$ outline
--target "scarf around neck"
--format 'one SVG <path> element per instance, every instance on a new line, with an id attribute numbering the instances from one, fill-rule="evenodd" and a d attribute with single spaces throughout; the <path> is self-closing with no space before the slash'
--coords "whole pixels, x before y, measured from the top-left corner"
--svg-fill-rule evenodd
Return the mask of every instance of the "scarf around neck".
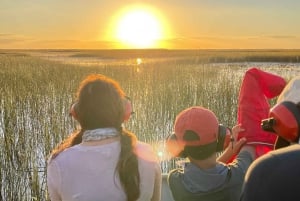
<path id="1" fill-rule="evenodd" d="M 102 140 L 119 136 L 121 134 L 116 130 L 118 129 L 112 128 L 97 128 L 99 129 L 88 130 L 84 131 L 82 138 L 82 142 L 94 141 L 98 140 Z"/>

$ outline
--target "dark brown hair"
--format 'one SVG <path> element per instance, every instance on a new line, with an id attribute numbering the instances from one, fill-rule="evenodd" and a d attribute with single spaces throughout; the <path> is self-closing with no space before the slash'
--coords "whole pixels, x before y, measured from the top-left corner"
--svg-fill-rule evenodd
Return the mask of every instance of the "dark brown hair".
<path id="1" fill-rule="evenodd" d="M 184 150 L 181 155 L 187 157 L 188 156 L 194 159 L 199 160 L 203 160 L 209 157 L 215 153 L 217 149 L 217 141 L 215 141 L 213 142 L 208 144 L 197 146 L 186 146 L 185 145 Z M 191 130 L 186 130 L 184 136 L 184 140 L 189 141 L 197 140 L 199 139 L 199 135 L 193 131 Z"/>
<path id="2" fill-rule="evenodd" d="M 76 118 L 80 124 L 82 130 L 76 131 L 72 134 L 53 150 L 51 156 L 53 160 L 56 156 L 61 152 L 67 148 L 75 145 L 81 143 L 84 130 L 90 130 L 100 128 L 113 127 L 120 131 L 120 136 L 121 150 L 118 163 L 116 169 L 118 171 L 121 183 L 127 195 L 127 201 L 133 201 L 137 200 L 140 194 L 139 183 L 140 185 L 140 180 L 138 168 L 138 162 L 136 154 L 134 152 L 134 148 L 137 140 L 134 134 L 122 128 L 122 124 L 124 120 L 125 111 L 124 104 L 125 94 L 117 82 L 105 76 L 98 74 L 92 74 L 82 81 L 78 90 L 75 110 L 76 114 Z"/>

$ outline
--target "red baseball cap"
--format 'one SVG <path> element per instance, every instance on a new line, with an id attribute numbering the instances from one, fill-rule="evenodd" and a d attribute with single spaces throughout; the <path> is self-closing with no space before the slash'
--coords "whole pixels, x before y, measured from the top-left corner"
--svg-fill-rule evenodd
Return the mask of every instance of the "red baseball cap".
<path id="1" fill-rule="evenodd" d="M 215 142 L 217 138 L 219 123 L 217 118 L 213 112 L 203 107 L 199 106 L 195 106 L 186 109 L 179 113 L 176 118 L 174 128 L 177 139 L 180 144 L 190 146 L 197 146 L 209 144 Z M 187 131 L 192 131 L 197 134 L 196 138 L 192 139 L 188 139 Z"/>

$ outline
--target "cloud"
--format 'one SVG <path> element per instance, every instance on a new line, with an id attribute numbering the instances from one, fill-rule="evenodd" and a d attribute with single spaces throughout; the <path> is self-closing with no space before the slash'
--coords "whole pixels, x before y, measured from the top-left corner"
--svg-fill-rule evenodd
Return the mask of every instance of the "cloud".
<path id="1" fill-rule="evenodd" d="M 268 38 L 281 39 L 294 39 L 299 38 L 297 36 L 293 35 L 270 35 L 268 36 L 264 36 Z"/>
<path id="2" fill-rule="evenodd" d="M 32 38 L 26 37 L 22 35 L 10 34 L 4 33 L 0 33 L 0 48 L 12 48 L 16 46 L 23 45 L 23 44 L 29 42 L 34 40 Z"/>
<path id="3" fill-rule="evenodd" d="M 18 39 L 15 35 L 11 34 L 0 34 L 0 42 L 1 44 L 6 43 L 12 43 L 20 41 L 20 39 Z"/>
<path id="4" fill-rule="evenodd" d="M 92 41 L 70 40 L 47 40 L 35 39 L 20 35 L 12 34 L 0 33 L 0 48 L 5 49 L 60 49 L 113 49 L 118 47 L 118 43 L 117 42 L 107 41 Z"/>
<path id="5" fill-rule="evenodd" d="M 118 46 L 116 42 L 106 41 L 92 41 L 74 40 L 37 40 L 33 42 L 30 45 L 36 48 L 44 48 L 63 49 L 113 49 L 117 47 Z"/>
<path id="6" fill-rule="evenodd" d="M 259 36 L 248 36 L 247 39 L 254 40 L 269 39 L 299 39 L 299 37 L 295 35 L 263 35 Z"/>
<path id="7" fill-rule="evenodd" d="M 300 48 L 299 43 L 300 45 L 300 37 L 295 36 L 291 35 L 271 35 L 265 36 L 267 35 L 255 36 L 218 36 L 202 35 L 204 36 L 188 37 L 178 37 L 169 39 L 165 41 L 169 47 L 182 49 L 180 48 L 184 47 L 200 49 L 260 49 L 273 49 L 271 48 L 278 49 L 285 48 L 298 49 Z"/>

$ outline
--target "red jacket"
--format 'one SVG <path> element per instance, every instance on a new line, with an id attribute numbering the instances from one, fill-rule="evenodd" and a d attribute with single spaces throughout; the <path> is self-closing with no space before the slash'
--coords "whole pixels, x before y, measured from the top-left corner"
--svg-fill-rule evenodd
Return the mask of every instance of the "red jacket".
<path id="1" fill-rule="evenodd" d="M 277 136 L 273 133 L 262 130 L 261 125 L 261 120 L 269 117 L 268 116 L 270 107 L 269 100 L 270 99 L 274 98 L 280 94 L 286 85 L 286 81 L 281 77 L 277 75 L 266 72 L 256 68 L 252 68 L 247 70 L 244 76 L 241 86 L 239 94 L 237 119 L 239 124 L 246 129 L 244 132 L 239 133 L 239 138 L 246 137 L 248 144 L 257 144 L 257 155 L 259 156 L 267 152 L 272 149 L 275 142 Z"/>

